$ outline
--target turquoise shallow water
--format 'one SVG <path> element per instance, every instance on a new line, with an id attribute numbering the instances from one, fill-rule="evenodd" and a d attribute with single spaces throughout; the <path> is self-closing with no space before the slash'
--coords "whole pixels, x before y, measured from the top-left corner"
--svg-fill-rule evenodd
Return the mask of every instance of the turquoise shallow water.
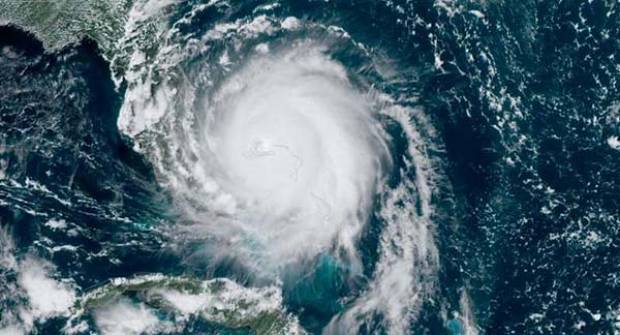
<path id="1" fill-rule="evenodd" d="M 58 8 L 0 0 L 1 9 L 0 52 L 0 328 L 10 333 L 237 334 L 255 333 L 370 334 L 614 334 L 620 331 L 620 307 L 618 282 L 620 125 L 619 79 L 620 20 L 617 3 L 610 1 L 408 1 L 148 2 L 111 2 L 96 6 Z M 289 140 L 285 146 L 259 140 L 244 157 L 276 158 L 267 171 L 293 167 L 312 195 L 284 186 L 252 201 L 278 204 L 267 212 L 253 211 L 251 201 L 231 208 L 223 190 L 232 190 L 232 197 L 253 196 L 269 183 L 283 182 L 267 173 L 247 184 L 220 177 L 230 170 L 247 178 L 263 167 L 246 160 L 249 170 L 214 144 L 245 137 L 243 132 L 227 132 L 227 115 L 264 107 L 273 111 L 311 109 L 301 126 L 280 115 L 254 129 L 232 124 L 250 134 L 257 128 Z M 349 116 L 352 101 L 364 101 L 370 120 Z M 377 159 L 379 168 L 365 160 L 366 154 Z M 458 322 L 450 321 L 453 311 L 459 311 Z M 349 141 L 357 145 L 339 151 Z"/>

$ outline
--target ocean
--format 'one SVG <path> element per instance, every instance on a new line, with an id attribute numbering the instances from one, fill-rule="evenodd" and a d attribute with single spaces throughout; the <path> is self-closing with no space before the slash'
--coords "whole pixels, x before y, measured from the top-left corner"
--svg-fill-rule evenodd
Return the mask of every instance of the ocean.
<path id="1" fill-rule="evenodd" d="M 620 334 L 620 3 L 614 0 L 568 1 L 547 0 L 271 1 L 191 0 L 22 1 L 0 0 L 0 334 Z"/>

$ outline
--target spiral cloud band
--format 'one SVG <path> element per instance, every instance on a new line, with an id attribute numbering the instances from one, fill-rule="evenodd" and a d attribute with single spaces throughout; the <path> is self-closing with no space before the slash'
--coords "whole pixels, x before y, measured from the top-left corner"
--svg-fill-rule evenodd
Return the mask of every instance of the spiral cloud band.
<path id="1" fill-rule="evenodd" d="M 129 71 L 125 75 L 128 84 L 118 126 L 153 163 L 158 179 L 172 196 L 180 218 L 168 228 L 170 239 L 188 259 L 216 270 L 221 264 L 251 286 L 267 283 L 279 286 L 291 272 L 311 273 L 319 260 L 327 258 L 351 291 L 341 299 L 350 305 L 331 316 L 324 329 L 325 334 L 347 333 L 348 329 L 374 329 L 377 315 L 383 315 L 382 324 L 393 334 L 405 333 L 433 289 L 438 263 L 432 219 L 437 166 L 428 152 L 437 152 L 434 129 L 422 111 L 410 105 L 415 98 L 381 91 L 391 83 L 406 79 L 391 67 L 390 62 L 355 40 L 342 28 L 309 22 L 293 17 L 279 18 L 261 15 L 218 23 L 199 33 L 186 33 L 211 6 L 205 4 L 175 22 L 166 35 L 166 43 L 150 56 L 140 48 L 133 49 L 132 23 L 139 27 L 149 16 L 136 15 L 128 28 Z"/>

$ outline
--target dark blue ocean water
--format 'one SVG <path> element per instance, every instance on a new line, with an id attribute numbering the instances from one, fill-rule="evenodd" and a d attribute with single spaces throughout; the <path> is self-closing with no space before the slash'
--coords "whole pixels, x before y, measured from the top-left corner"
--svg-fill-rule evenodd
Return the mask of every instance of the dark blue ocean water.
<path id="1" fill-rule="evenodd" d="M 441 210 L 434 220 L 440 263 L 436 296 L 427 301 L 409 329 L 410 334 L 449 334 L 444 319 L 446 308 L 458 310 L 462 289 L 467 287 L 480 334 L 617 334 L 620 330 L 620 146 L 617 142 L 620 135 L 620 6 L 617 1 L 465 1 L 351 2 L 285 1 L 280 14 L 339 25 L 358 41 L 390 55 L 404 72 L 414 69 L 415 79 L 387 84 L 384 90 L 396 96 L 415 96 L 443 140 L 446 184 L 435 200 Z M 174 223 L 168 192 L 158 184 L 150 161 L 133 150 L 131 140 L 121 135 L 116 125 L 125 87 L 115 88 L 109 68 L 96 42 L 89 40 L 48 52 L 34 36 L 12 26 L 0 28 L 0 225 L 15 241 L 15 255 L 35 254 L 54 263 L 61 278 L 71 278 L 82 291 L 103 284 L 109 279 L 146 273 L 189 274 L 199 277 L 235 276 L 235 264 L 219 264 L 214 269 L 198 261 L 188 262 L 177 250 L 168 249 L 165 237 L 154 227 Z M 303 280 L 284 278 L 284 305 L 299 317 L 301 325 L 311 333 L 319 333 L 334 315 L 346 308 L 346 297 L 364 288 L 364 280 L 346 281 L 327 256 L 314 261 L 314 271 Z M 382 222 L 372 217 L 358 242 L 367 276 L 373 273 Z M 0 316 L 18 308 L 23 301 L 6 295 L 19 273 L 0 267 Z M 34 323 L 33 334 L 59 334 L 67 318 L 58 317 Z M 196 320 L 184 333 L 247 333 L 246 329 L 231 330 Z M 45 225 L 50 219 L 60 217 L 73 224 L 78 234 L 64 234 Z M 250 0 L 228 12 L 229 19 L 250 15 L 259 2 Z M 379 314 L 375 323 L 349 333 L 383 333 Z M 191 29 L 206 29 L 221 13 L 206 14 Z M 76 250 L 50 251 L 53 247 L 68 244 L 78 246 Z M 355 54 L 338 56 L 352 67 L 356 64 Z M 406 143 L 395 141 L 394 157 L 406 149 Z M 446 10 L 445 3 L 459 11 Z"/>

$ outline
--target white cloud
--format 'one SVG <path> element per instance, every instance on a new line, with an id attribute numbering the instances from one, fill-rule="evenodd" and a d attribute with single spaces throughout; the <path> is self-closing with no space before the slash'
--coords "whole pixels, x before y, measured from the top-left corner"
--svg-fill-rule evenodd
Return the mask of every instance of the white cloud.
<path id="1" fill-rule="evenodd" d="M 18 285 L 25 291 L 30 303 L 32 316 L 36 318 L 45 318 L 63 314 L 74 304 L 76 294 L 71 286 L 56 280 L 50 277 L 49 272 L 54 268 L 52 264 L 40 259 L 28 255 L 20 264 L 21 271 L 18 277 Z"/>
<path id="2" fill-rule="evenodd" d="M 122 335 L 141 334 L 153 330 L 158 325 L 159 321 L 157 317 L 143 304 L 132 304 L 128 299 L 123 299 L 117 303 L 100 308 L 94 312 L 95 323 L 103 335 Z"/>

